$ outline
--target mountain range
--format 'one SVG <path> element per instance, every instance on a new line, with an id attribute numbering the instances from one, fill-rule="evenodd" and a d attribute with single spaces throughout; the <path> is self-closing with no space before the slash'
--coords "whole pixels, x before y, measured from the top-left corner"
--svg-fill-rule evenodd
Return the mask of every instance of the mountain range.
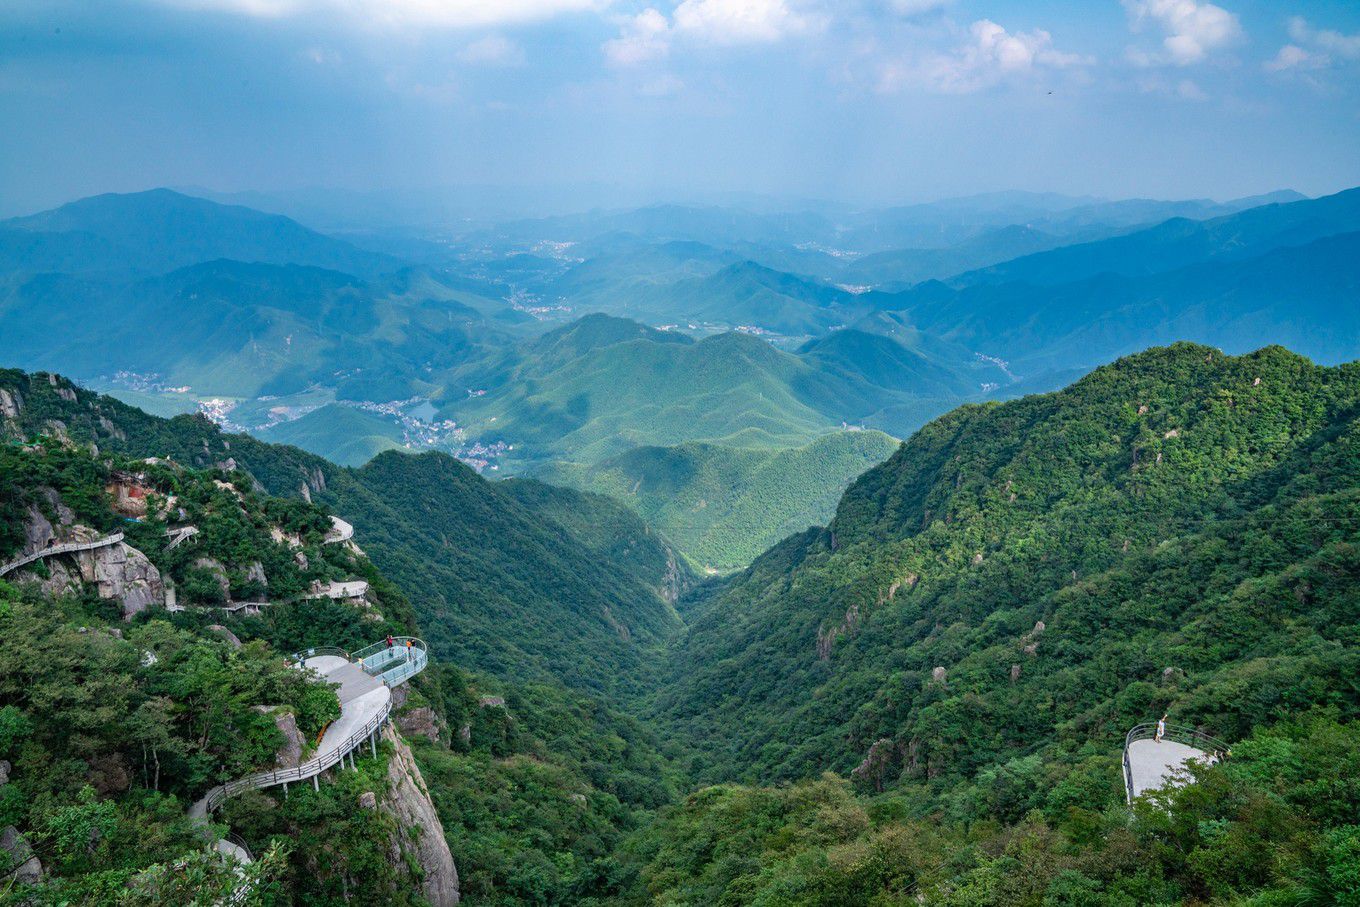
<path id="1" fill-rule="evenodd" d="M 860 426 L 901 438 L 952 407 L 1058 388 L 1098 365 L 1151 345 L 1191 339 L 1240 353 L 1277 341 L 1328 364 L 1360 355 L 1360 330 L 1354 317 L 1359 189 L 1313 200 L 1284 192 L 1226 203 L 1118 201 L 1007 193 L 878 211 L 819 210 L 796 214 L 669 206 L 474 226 L 452 236 L 323 235 L 283 216 L 155 190 L 96 197 L 0 224 L 0 356 L 15 366 L 62 370 L 165 414 L 200 408 L 231 430 L 246 429 L 356 467 L 385 450 L 435 448 L 464 458 L 489 474 L 546 475 L 592 491 L 606 491 L 653 519 L 696 567 L 737 566 L 786 530 L 825 521 L 863 439 L 821 440 Z M 662 462 L 676 467 L 668 477 L 763 474 L 766 485 L 800 488 L 814 442 L 821 484 L 798 509 L 757 494 L 736 510 L 716 507 L 697 520 L 647 493 Z M 680 490 L 676 500 L 712 502 L 695 487 Z"/>

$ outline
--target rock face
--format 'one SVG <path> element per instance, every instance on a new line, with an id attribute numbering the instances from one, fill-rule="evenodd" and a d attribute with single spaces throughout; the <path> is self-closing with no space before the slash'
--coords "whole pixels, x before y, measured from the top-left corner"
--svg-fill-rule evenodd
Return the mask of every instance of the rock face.
<path id="1" fill-rule="evenodd" d="M 22 396 L 17 390 L 12 391 L 0 389 L 0 417 L 7 418 L 18 418 L 24 404 Z"/>
<path id="2" fill-rule="evenodd" d="M 384 738 L 394 746 L 394 754 L 388 764 L 387 793 L 380 808 L 395 819 L 399 829 L 391 844 L 390 858 L 393 865 L 402 866 L 409 855 L 421 867 L 423 874 L 421 882 L 422 893 L 433 907 L 451 907 L 459 902 L 459 882 L 456 868 L 438 817 L 418 767 L 410 750 L 389 725 L 383 732 Z"/>
<path id="3" fill-rule="evenodd" d="M 164 605 L 165 589 L 158 570 L 142 552 L 124 543 L 78 553 L 75 557 L 80 564 L 83 578 L 96 583 L 100 597 L 121 602 L 125 620 L 153 605 Z"/>
<path id="4" fill-rule="evenodd" d="M 437 742 L 440 738 L 439 729 L 435 712 L 429 707 L 425 706 L 411 709 L 399 715 L 395 719 L 398 727 L 403 735 L 409 737 L 418 735 L 423 736 L 433 742 Z"/>
<path id="5" fill-rule="evenodd" d="M 0 834 L 0 852 L 7 854 L 9 865 L 19 864 L 13 876 L 19 884 L 26 885 L 36 884 L 42 880 L 43 871 L 41 863 L 26 840 L 14 826 L 7 826 Z"/>
<path id="6" fill-rule="evenodd" d="M 286 740 L 275 755 L 275 769 L 295 768 L 300 764 L 303 747 L 303 738 L 297 726 L 295 716 L 290 712 L 279 711 L 274 706 L 254 706 L 256 710 L 271 716 L 277 728 Z"/>

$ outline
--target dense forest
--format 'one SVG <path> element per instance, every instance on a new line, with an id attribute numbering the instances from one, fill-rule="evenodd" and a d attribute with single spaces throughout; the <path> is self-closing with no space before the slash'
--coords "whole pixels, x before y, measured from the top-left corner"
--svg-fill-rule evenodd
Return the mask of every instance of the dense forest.
<path id="1" fill-rule="evenodd" d="M 106 490 L 111 475 L 136 471 L 206 528 L 201 543 L 225 566 L 227 599 L 255 597 L 248 566 L 258 561 L 285 597 L 314 580 L 361 574 L 372 582 L 382 623 L 337 604 L 281 607 L 229 620 L 240 650 L 211 630 L 213 592 L 193 593 L 188 611 L 121 614 L 86 587 L 53 598 L 30 584 L 4 586 L 0 756 L 12 764 L 0 808 L 48 868 L 41 892 L 71 903 L 117 903 L 124 886 L 169 886 L 166 867 L 192 865 L 206 892 L 236 885 L 196 850 L 182 802 L 211 780 L 266 762 L 278 743 L 252 704 L 287 702 L 309 729 L 326 718 L 327 700 L 289 677 L 275 651 L 402 630 L 426 632 L 439 663 L 410 690 L 401 718 L 471 904 L 1349 904 L 1360 884 L 1360 598 L 1353 593 L 1360 575 L 1360 369 L 1318 366 L 1277 347 L 1239 358 L 1186 343 L 1120 360 L 1059 393 L 962 408 L 930 424 L 848 489 L 830 526 L 790 536 L 732 579 L 698 584 L 660 536 L 607 500 L 526 480 L 491 484 L 445 456 L 386 453 L 358 471 L 219 431 L 196 417 L 157 420 L 48 376 L 4 372 L 0 388 L 23 396 L 24 412 L 7 421 L 0 500 L 8 524 L 35 509 L 55 516 L 48 491 L 93 531 L 120 526 L 178 586 L 196 587 L 192 559 L 163 545 L 164 527 L 120 519 Z M 398 755 L 389 745 L 359 770 L 285 801 L 256 794 L 235 800 L 221 817 L 260 854 L 252 896 L 264 903 L 420 902 L 419 888 L 385 859 L 386 834 L 353 811 Z M 1164 712 L 1230 742 L 1231 759 L 1194 769 L 1194 781 L 1125 806 L 1119 759 L 1125 730 Z M 329 510 L 353 522 L 371 558 L 319 542 Z M 193 697 L 219 683 L 227 691 L 205 736 L 185 733 L 207 705 Z M 282 563 L 270 526 L 298 535 L 308 565 Z M 50 640 L 65 654 L 56 667 L 31 658 L 30 639 Z M 107 786 L 110 753 L 127 767 L 126 787 Z M 91 709 L 107 677 L 117 694 Z M 224 748 L 218 727 L 250 744 Z M 161 776 L 142 744 L 155 740 Z M 25 544 L 11 531 L 0 553 Z"/>

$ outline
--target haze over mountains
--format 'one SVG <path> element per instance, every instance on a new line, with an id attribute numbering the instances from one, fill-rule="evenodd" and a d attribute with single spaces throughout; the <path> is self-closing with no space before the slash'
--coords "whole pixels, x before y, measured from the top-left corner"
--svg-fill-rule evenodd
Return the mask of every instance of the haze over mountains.
<path id="1" fill-rule="evenodd" d="M 0 358 L 14 366 L 60 370 L 164 414 L 201 408 L 223 424 L 291 443 L 352 466 L 393 447 L 446 450 L 491 474 L 537 474 L 617 496 L 678 541 L 697 566 L 730 570 L 792 530 L 826 520 L 836 494 L 886 445 L 843 433 L 861 427 L 904 439 L 927 420 L 958 405 L 1059 387 L 1095 366 L 1151 345 L 1193 339 L 1237 354 L 1277 341 L 1327 364 L 1360 356 L 1360 315 L 1356 306 L 1360 189 L 1312 200 L 1287 192 L 1230 202 L 1091 199 L 1009 192 L 878 211 L 827 208 L 789 212 L 662 206 L 432 230 L 324 235 L 282 215 L 155 190 L 131 195 L 102 195 L 0 224 Z M 754 489 L 800 486 L 809 470 L 821 484 L 794 508 Z M 696 490 L 719 475 L 738 488 L 723 504 Z"/>

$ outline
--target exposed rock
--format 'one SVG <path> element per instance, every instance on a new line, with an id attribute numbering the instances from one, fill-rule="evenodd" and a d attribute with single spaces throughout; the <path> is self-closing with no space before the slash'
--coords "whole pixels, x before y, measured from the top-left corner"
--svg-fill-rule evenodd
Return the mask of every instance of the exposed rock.
<path id="1" fill-rule="evenodd" d="M 971 562 L 974 566 L 982 564 L 984 559 L 984 555 L 980 552 L 977 552 L 973 557 Z"/>
<path id="2" fill-rule="evenodd" d="M 303 482 L 300 486 L 300 493 L 303 499 L 309 504 L 313 503 L 310 488 L 306 482 Z"/>
<path id="3" fill-rule="evenodd" d="M 120 440 L 126 440 L 126 433 L 114 423 L 104 416 L 100 416 L 98 421 L 101 429 L 105 434 L 116 438 Z"/>
<path id="4" fill-rule="evenodd" d="M 214 633 L 229 643 L 233 649 L 240 649 L 242 646 L 240 639 L 228 628 L 220 624 L 208 625 L 207 630 Z"/>
<path id="5" fill-rule="evenodd" d="M 1020 678 L 1022 669 L 1020 664 L 1016 663 L 1011 665 L 1010 672 L 1010 682 L 1013 683 L 1017 682 Z"/>
<path id="6" fill-rule="evenodd" d="M 7 826 L 0 834 L 0 850 L 8 855 L 7 864 L 19 866 L 12 874 L 14 879 L 21 885 L 32 885 L 41 882 L 43 875 L 42 865 L 25 838 L 20 834 L 14 826 Z"/>
<path id="7" fill-rule="evenodd" d="M 425 706 L 411 709 L 399 715 L 395 719 L 398 727 L 404 736 L 411 737 L 418 735 L 423 736 L 433 742 L 437 742 L 440 738 L 439 729 L 436 715 L 430 707 Z"/>
<path id="8" fill-rule="evenodd" d="M 376 794 L 371 791 L 365 791 L 359 796 L 358 804 L 360 808 L 368 810 L 375 810 L 377 807 L 377 801 Z"/>
<path id="9" fill-rule="evenodd" d="M 381 808 L 395 819 L 398 827 L 390 846 L 390 862 L 395 866 L 403 866 L 410 857 L 421 868 L 422 877 L 420 881 L 422 892 L 432 907 L 451 907 L 459 902 L 459 882 L 456 867 L 444 836 L 442 826 L 418 767 L 410 750 L 389 725 L 383 732 L 383 737 L 393 745 L 394 753 L 388 764 L 387 794 L 383 799 Z"/>
<path id="10" fill-rule="evenodd" d="M 77 402 L 77 395 L 73 388 L 65 386 L 58 386 L 57 391 L 58 397 L 68 402 Z"/>
<path id="11" fill-rule="evenodd" d="M 47 546 L 48 542 L 55 538 L 55 533 L 52 524 L 42 513 L 36 505 L 30 504 L 24 526 L 25 540 L 21 554 L 26 555 L 41 550 Z"/>
<path id="12" fill-rule="evenodd" d="M 212 574 L 215 581 L 221 589 L 224 600 L 230 600 L 230 582 L 225 567 L 216 559 L 205 557 L 200 557 L 193 562 L 192 566 L 205 570 Z"/>
<path id="13" fill-rule="evenodd" d="M 0 786 L 6 785 L 9 781 L 9 774 L 12 768 L 11 763 L 6 760 L 0 760 Z"/>
<path id="14" fill-rule="evenodd" d="M 892 582 L 887 590 L 886 597 L 887 601 L 892 601 L 897 593 L 904 585 L 909 590 L 913 589 L 919 580 L 917 573 L 910 573 L 903 577 Z"/>
<path id="15" fill-rule="evenodd" d="M 470 744 L 471 740 L 471 725 L 466 723 L 460 727 L 457 735 L 459 740 L 464 744 Z"/>
<path id="16" fill-rule="evenodd" d="M 276 727 L 285 738 L 285 742 L 275 754 L 275 769 L 295 768 L 300 764 L 303 748 L 303 738 L 297 726 L 295 716 L 290 712 L 281 710 L 276 706 L 254 706 L 255 710 L 268 715 L 273 719 Z"/>
<path id="17" fill-rule="evenodd" d="M 873 785 L 876 790 L 881 792 L 899 754 L 898 748 L 890 738 L 881 738 L 871 745 L 864 759 L 851 773 L 853 778 Z"/>
<path id="18" fill-rule="evenodd" d="M 1254 378 L 1252 386 L 1255 387 L 1260 385 L 1262 379 L 1259 377 Z"/>
<path id="19" fill-rule="evenodd" d="M 247 583 L 257 583 L 263 586 L 268 586 L 268 580 L 263 566 L 258 560 L 251 563 L 247 570 L 246 579 Z"/>
<path id="20" fill-rule="evenodd" d="M 1023 651 L 1026 655 L 1033 656 L 1037 653 L 1038 642 L 1033 642 L 1023 647 Z"/>
<path id="21" fill-rule="evenodd" d="M 20 414 L 24 405 L 23 397 L 17 389 L 12 391 L 0 389 L 0 417 L 7 418 L 17 418 Z"/>
<path id="22" fill-rule="evenodd" d="M 829 660 L 836 639 L 842 635 L 853 636 L 862 622 L 860 609 L 858 603 L 852 603 L 847 609 L 840 623 L 829 628 L 819 628 L 816 644 L 816 650 L 819 660 Z"/>
<path id="23" fill-rule="evenodd" d="M 941 666 L 936 666 L 932 671 L 932 681 L 934 682 L 943 684 L 947 682 L 947 673 L 945 668 Z"/>
<path id="24" fill-rule="evenodd" d="M 1179 437 L 1180 434 L 1179 429 L 1172 429 L 1164 433 L 1163 438 L 1166 439 L 1171 439 Z"/>
<path id="25" fill-rule="evenodd" d="M 115 752 L 99 756 L 90 762 L 87 776 L 90 783 L 98 795 L 102 797 L 128 790 L 132 784 L 132 774 L 130 768 L 121 754 Z"/>
<path id="26" fill-rule="evenodd" d="M 1137 412 L 1138 415 L 1145 415 L 1148 411 L 1148 406 L 1144 404 L 1139 406 Z"/>
<path id="27" fill-rule="evenodd" d="M 479 707 L 485 708 L 490 707 L 505 707 L 505 697 L 497 696 L 482 696 L 479 700 Z"/>
<path id="28" fill-rule="evenodd" d="M 82 577 L 88 582 L 95 582 L 100 597 L 121 602 L 124 620 L 154 605 L 161 606 L 165 600 L 165 590 L 159 571 L 141 551 L 123 543 L 76 553 L 75 558 L 81 566 Z"/>

